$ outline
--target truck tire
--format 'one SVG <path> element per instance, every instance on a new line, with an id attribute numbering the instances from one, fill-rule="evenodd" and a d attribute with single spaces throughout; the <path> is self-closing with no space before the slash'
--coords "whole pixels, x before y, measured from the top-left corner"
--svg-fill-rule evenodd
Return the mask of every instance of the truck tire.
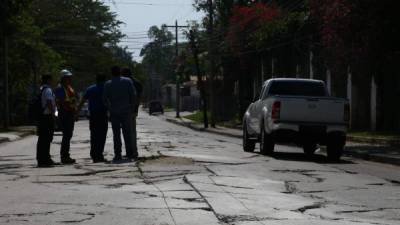
<path id="1" fill-rule="evenodd" d="M 243 150 L 246 152 L 254 152 L 255 146 L 255 141 L 250 139 L 247 131 L 247 126 L 245 123 L 243 126 Z"/>
<path id="2" fill-rule="evenodd" d="M 272 137 L 267 133 L 265 132 L 264 125 L 262 125 L 261 132 L 260 149 L 260 153 L 264 155 L 269 155 L 273 154 L 274 150 L 274 146 L 275 144 Z"/>
<path id="3" fill-rule="evenodd" d="M 317 145 L 314 143 L 307 143 L 303 144 L 303 149 L 304 153 L 308 156 L 312 156 L 315 152 L 317 148 Z"/>
<path id="4" fill-rule="evenodd" d="M 336 135 L 336 134 L 330 136 L 327 145 L 327 157 L 329 161 L 334 162 L 339 162 L 342 155 L 345 144 L 345 137 L 341 135 Z"/>

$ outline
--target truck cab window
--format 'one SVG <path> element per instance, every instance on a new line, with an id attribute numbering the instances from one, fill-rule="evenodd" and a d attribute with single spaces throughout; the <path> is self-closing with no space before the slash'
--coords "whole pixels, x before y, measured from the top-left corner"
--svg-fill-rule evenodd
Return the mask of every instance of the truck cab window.
<path id="1" fill-rule="evenodd" d="M 317 82 L 295 81 L 274 81 L 269 89 L 269 95 L 285 95 L 302 96 L 323 97 L 327 96 L 326 88 L 325 87 L 323 83 Z"/>

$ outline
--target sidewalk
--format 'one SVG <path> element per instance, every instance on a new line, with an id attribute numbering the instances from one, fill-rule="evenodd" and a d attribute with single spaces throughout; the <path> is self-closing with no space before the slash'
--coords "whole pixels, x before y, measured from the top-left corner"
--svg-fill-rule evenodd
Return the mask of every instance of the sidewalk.
<path id="1" fill-rule="evenodd" d="M 9 129 L 9 131 L 0 132 L 0 144 L 2 143 L 15 141 L 25 137 L 31 135 L 35 134 L 36 130 L 36 128 L 32 126 L 22 126 L 18 127 L 13 127 Z"/>
<path id="2" fill-rule="evenodd" d="M 384 139 L 364 137 L 348 136 L 345 151 L 345 155 L 366 160 L 379 162 L 397 165 L 400 165 L 400 141 L 395 141 L 393 140 L 389 141 Z M 197 123 L 188 119 L 182 117 L 191 113 L 185 112 L 181 113 L 182 118 L 175 118 L 175 112 L 166 112 L 164 116 L 167 121 L 178 125 L 185 126 L 194 130 L 205 132 L 213 133 L 226 136 L 237 138 L 242 138 L 242 130 L 222 127 L 204 129 L 202 124 Z M 324 152 L 326 148 L 320 148 Z"/>
<path id="3" fill-rule="evenodd" d="M 218 126 L 214 128 L 209 127 L 208 129 L 204 129 L 203 125 L 195 122 L 191 120 L 184 118 L 183 117 L 192 113 L 185 112 L 181 112 L 181 118 L 176 118 L 175 116 L 175 112 L 165 112 L 164 116 L 167 121 L 179 125 L 185 126 L 194 130 L 201 131 L 223 135 L 238 138 L 242 138 L 242 131 L 238 129 L 227 128 Z"/>

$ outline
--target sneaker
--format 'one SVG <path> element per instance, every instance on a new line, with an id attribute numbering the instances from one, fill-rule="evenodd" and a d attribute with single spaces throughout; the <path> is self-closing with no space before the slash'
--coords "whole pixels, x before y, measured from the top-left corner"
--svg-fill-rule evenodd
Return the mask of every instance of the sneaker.
<path id="1" fill-rule="evenodd" d="M 38 161 L 38 167 L 43 168 L 52 167 L 56 164 L 55 163 L 50 157 L 49 159 L 42 161 Z"/>
<path id="2" fill-rule="evenodd" d="M 126 156 L 127 159 L 136 160 L 140 157 L 137 156 Z"/>
<path id="3" fill-rule="evenodd" d="M 71 158 L 61 158 L 61 163 L 64 164 L 72 164 L 76 163 L 76 160 Z"/>
<path id="4" fill-rule="evenodd" d="M 96 159 L 97 158 L 93 159 L 93 163 L 101 163 L 99 162 L 107 163 L 108 161 L 108 160 L 104 158 Z"/>
<path id="5" fill-rule="evenodd" d="M 131 161 L 137 161 L 138 160 L 138 156 L 126 156 L 127 159 Z"/>
<path id="6" fill-rule="evenodd" d="M 40 168 L 49 168 L 54 167 L 54 164 L 48 163 L 38 163 L 37 167 Z"/>
<path id="7" fill-rule="evenodd" d="M 117 161 L 121 161 L 122 159 L 123 158 L 119 155 L 115 155 L 117 156 L 114 156 L 113 160 L 114 162 Z"/>
<path id="8" fill-rule="evenodd" d="M 56 163 L 50 158 L 47 162 L 47 164 L 51 165 L 55 165 Z"/>

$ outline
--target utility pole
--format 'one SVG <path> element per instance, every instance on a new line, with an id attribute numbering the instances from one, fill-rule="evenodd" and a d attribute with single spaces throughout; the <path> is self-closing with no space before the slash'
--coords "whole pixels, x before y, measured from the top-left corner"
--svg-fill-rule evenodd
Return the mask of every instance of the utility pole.
<path id="1" fill-rule="evenodd" d="M 4 92 L 3 90 L 4 97 L 3 102 L 4 100 L 4 128 L 9 128 L 10 124 L 10 116 L 9 99 L 9 95 L 8 66 L 8 39 L 7 35 L 6 30 L 2 30 L 3 42 L 3 51 L 4 63 L 3 61 L 4 67 L 4 77 L 3 84 Z M 4 5 L 3 7 L 5 10 L 6 13 L 8 9 L 8 1 L 4 1 Z M 4 21 L 6 25 L 7 23 L 7 16 Z"/>
<path id="2" fill-rule="evenodd" d="M 3 47 L 3 54 L 4 60 L 3 65 L 4 63 L 4 73 L 3 88 L 4 100 L 3 98 L 4 104 L 4 127 L 5 129 L 9 128 L 10 122 L 9 117 L 10 119 L 9 106 L 9 101 L 8 74 L 8 41 L 6 36 L 4 33 L 3 38 L 3 42 L 4 40 Z"/>
<path id="3" fill-rule="evenodd" d="M 190 30 L 190 39 L 193 56 L 194 58 L 196 71 L 198 83 L 197 84 L 200 91 L 200 95 L 202 103 L 203 116 L 203 120 L 204 128 L 208 128 L 208 124 L 207 107 L 207 100 L 204 85 L 200 70 L 199 62 L 198 57 L 198 49 L 195 40 L 195 35 L 193 30 Z"/>
<path id="4" fill-rule="evenodd" d="M 176 118 L 180 118 L 180 81 L 178 71 L 176 71 Z M 178 63 L 178 53 L 179 55 L 178 47 L 179 49 L 178 42 L 178 29 L 181 28 L 189 28 L 189 26 L 178 26 L 178 23 L 176 19 L 174 26 L 167 26 L 165 27 L 171 28 L 175 28 L 175 33 L 176 49 L 175 55 L 176 59 L 176 63 Z"/>
<path id="5" fill-rule="evenodd" d="M 215 52 L 214 42 L 213 37 L 214 39 L 214 23 L 213 6 L 213 2 L 212 0 L 208 0 L 209 22 L 208 32 L 209 38 L 209 50 L 208 50 L 210 62 L 210 93 L 210 99 L 211 123 L 211 127 L 215 128 L 216 126 L 216 117 L 215 119 L 216 113 L 216 108 L 215 83 L 215 59 L 214 50 Z"/>
<path id="6" fill-rule="evenodd" d="M 4 128 L 7 129 L 9 128 L 10 124 L 10 117 L 9 98 L 9 88 L 8 69 L 8 38 L 5 34 L 4 36 L 4 84 L 3 82 L 4 90 Z"/>

